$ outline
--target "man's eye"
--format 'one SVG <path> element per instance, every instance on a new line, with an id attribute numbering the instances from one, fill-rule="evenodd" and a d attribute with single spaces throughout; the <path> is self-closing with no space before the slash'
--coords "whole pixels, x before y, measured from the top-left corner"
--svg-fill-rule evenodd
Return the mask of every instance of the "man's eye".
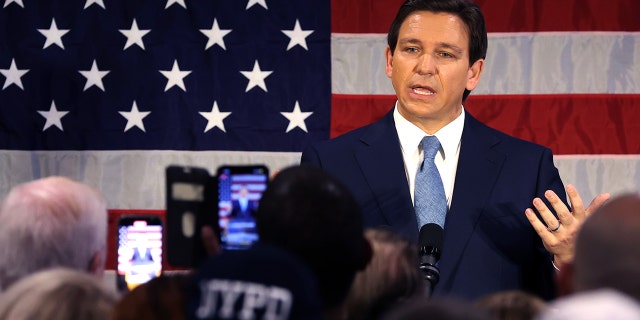
<path id="1" fill-rule="evenodd" d="M 439 54 L 441 57 L 450 58 L 454 57 L 453 55 L 447 52 L 442 52 Z"/>

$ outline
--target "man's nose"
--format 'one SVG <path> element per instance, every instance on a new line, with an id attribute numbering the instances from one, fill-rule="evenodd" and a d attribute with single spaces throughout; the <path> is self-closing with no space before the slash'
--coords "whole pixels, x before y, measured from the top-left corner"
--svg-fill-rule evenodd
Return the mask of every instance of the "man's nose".
<path id="1" fill-rule="evenodd" d="M 431 55 L 427 54 L 424 54 L 419 58 L 418 63 L 416 67 L 416 72 L 421 75 L 431 75 L 435 74 L 436 66 L 435 62 L 435 58 Z"/>

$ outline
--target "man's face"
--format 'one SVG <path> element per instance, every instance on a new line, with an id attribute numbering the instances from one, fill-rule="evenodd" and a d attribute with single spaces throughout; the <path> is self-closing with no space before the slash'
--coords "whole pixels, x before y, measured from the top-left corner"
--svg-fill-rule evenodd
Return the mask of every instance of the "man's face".
<path id="1" fill-rule="evenodd" d="M 240 188 L 239 193 L 239 197 L 242 198 L 247 198 L 248 196 L 248 190 L 246 186 L 244 186 Z"/>
<path id="2" fill-rule="evenodd" d="M 482 58 L 469 67 L 469 39 L 467 28 L 460 18 L 455 15 L 447 13 L 435 13 L 427 11 L 416 11 L 409 15 L 400 27 L 397 46 L 393 55 L 387 47 L 386 56 L 386 75 L 390 77 L 398 99 L 398 110 L 402 116 L 428 133 L 434 133 L 460 115 L 464 89 L 472 90 L 476 87 L 484 62 Z"/>

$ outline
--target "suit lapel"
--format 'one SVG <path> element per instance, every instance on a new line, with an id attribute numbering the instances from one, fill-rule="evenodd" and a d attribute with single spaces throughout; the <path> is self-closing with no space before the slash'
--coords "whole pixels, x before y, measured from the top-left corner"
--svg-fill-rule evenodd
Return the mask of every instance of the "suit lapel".
<path id="1" fill-rule="evenodd" d="M 477 222 L 486 205 L 506 156 L 492 148 L 501 141 L 484 125 L 467 113 L 465 117 L 465 124 L 463 132 L 451 206 L 446 219 L 442 255 L 440 263 L 441 276 L 440 289 L 444 289 L 452 284 L 458 263 L 464 252 L 468 242 L 472 235 Z"/>
<path id="2" fill-rule="evenodd" d="M 413 240 L 417 239 L 417 233 L 418 229 L 410 194 L 400 144 L 394 122 L 393 109 L 383 118 L 374 124 L 363 134 L 360 140 L 362 144 L 355 152 L 356 159 L 370 188 L 375 195 L 378 207 L 389 225 L 395 230 Z"/>

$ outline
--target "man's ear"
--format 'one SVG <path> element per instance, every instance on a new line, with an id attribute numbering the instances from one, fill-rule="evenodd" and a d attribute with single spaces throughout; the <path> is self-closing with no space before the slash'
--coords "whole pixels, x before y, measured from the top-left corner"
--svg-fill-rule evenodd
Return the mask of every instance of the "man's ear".
<path id="1" fill-rule="evenodd" d="M 385 71 L 387 76 L 390 78 L 392 77 L 393 65 L 393 54 L 389 46 L 387 46 L 386 49 L 385 53 L 386 59 L 386 66 Z"/>
<path id="2" fill-rule="evenodd" d="M 476 88 L 477 85 L 484 67 L 484 59 L 479 59 L 472 64 L 468 71 L 467 76 L 467 80 L 466 89 L 470 91 L 471 91 Z"/>
<path id="3" fill-rule="evenodd" d="M 571 294 L 574 290 L 573 286 L 574 268 L 574 263 L 564 263 L 556 274 L 557 296 L 565 296 Z"/>
<path id="4" fill-rule="evenodd" d="M 105 250 L 99 250 L 99 251 L 95 253 L 89 262 L 88 268 L 88 272 L 97 276 L 102 277 L 104 273 L 105 263 L 106 259 L 106 255 Z"/>

